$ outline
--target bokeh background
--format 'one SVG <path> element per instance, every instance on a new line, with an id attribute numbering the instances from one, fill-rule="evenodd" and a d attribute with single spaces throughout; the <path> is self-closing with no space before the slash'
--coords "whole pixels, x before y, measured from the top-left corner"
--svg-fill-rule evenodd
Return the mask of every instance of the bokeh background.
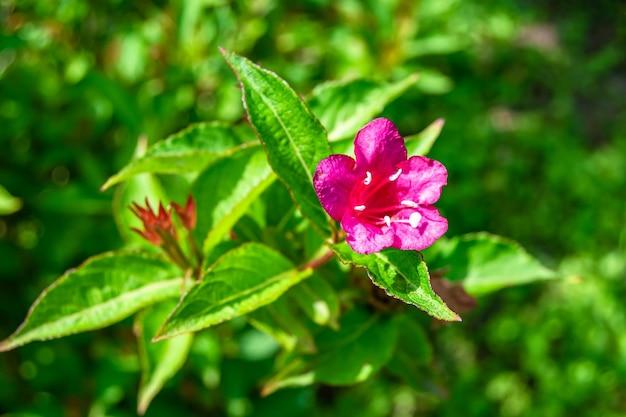
<path id="1" fill-rule="evenodd" d="M 6 337 L 20 322 L 37 293 L 56 277 L 89 256 L 122 245 L 112 214 L 113 192 L 100 193 L 102 182 L 130 159 L 140 135 L 153 142 L 197 120 L 241 120 L 242 107 L 234 79 L 216 49 L 221 45 L 247 56 L 280 74 L 304 95 L 323 80 L 362 76 L 393 80 L 417 71 L 422 75 L 418 84 L 384 111 L 406 135 L 417 132 L 439 116 L 447 123 L 430 156 L 445 162 L 451 175 L 439 207 L 450 220 L 450 235 L 485 230 L 516 239 L 547 264 L 562 272 L 562 281 L 515 288 L 482 298 L 461 325 L 432 327 L 428 333 L 433 342 L 433 367 L 424 370 L 425 380 L 436 381 L 436 387 L 409 387 L 391 378 L 376 378 L 354 387 L 290 389 L 261 399 L 254 383 L 271 368 L 273 351 L 266 340 L 250 332 L 229 343 L 239 345 L 237 356 L 208 332 L 195 343 L 188 363 L 148 410 L 148 416 L 355 416 L 454 416 L 626 416 L 626 4 L 620 1 L 416 0 L 184 0 L 172 1 L 0 0 L 0 337 Z M 139 371 L 129 320 L 110 329 L 32 345 L 0 355 L 0 412 L 16 416 L 134 416 Z"/>

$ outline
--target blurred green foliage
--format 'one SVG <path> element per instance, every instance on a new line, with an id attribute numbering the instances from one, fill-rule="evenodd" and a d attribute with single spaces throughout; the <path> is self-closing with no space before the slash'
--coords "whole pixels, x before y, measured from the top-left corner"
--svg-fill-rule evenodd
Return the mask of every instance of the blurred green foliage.
<path id="1" fill-rule="evenodd" d="M 413 384 L 387 373 L 351 388 L 306 388 L 285 390 L 261 399 L 256 382 L 271 372 L 275 341 L 241 323 L 231 334 L 204 333 L 192 344 L 189 363 L 147 411 L 149 416 L 218 414 L 232 416 L 353 416 L 399 416 L 622 416 L 626 411 L 626 307 L 626 102 L 626 5 L 615 0 L 554 2 L 429 0 L 306 0 L 295 2 L 273 0 L 99 1 L 1 0 L 0 7 L 0 175 L 2 215 L 0 219 L 0 331 L 3 337 L 16 327 L 39 290 L 85 257 L 122 245 L 111 211 L 113 192 L 99 193 L 100 185 L 132 157 L 140 135 L 154 142 L 197 120 L 237 121 L 243 116 L 239 90 L 216 48 L 222 46 L 246 55 L 284 76 L 298 91 L 308 91 L 324 80 L 361 76 L 399 80 L 417 71 L 422 78 L 384 111 L 406 135 L 415 133 L 440 116 L 447 122 L 430 155 L 446 163 L 451 177 L 439 205 L 450 221 L 450 235 L 485 230 L 514 238 L 567 277 L 562 281 L 507 290 L 479 299 L 477 309 L 464 316 L 463 325 L 439 326 L 425 322 L 433 352 L 416 352 L 412 365 L 437 383 L 425 386 L 418 375 Z M 0 356 L 0 411 L 23 416 L 133 416 L 140 370 L 130 320 L 119 326 L 44 344 L 35 344 Z M 431 360 L 435 366 L 426 368 L 420 362 Z"/>

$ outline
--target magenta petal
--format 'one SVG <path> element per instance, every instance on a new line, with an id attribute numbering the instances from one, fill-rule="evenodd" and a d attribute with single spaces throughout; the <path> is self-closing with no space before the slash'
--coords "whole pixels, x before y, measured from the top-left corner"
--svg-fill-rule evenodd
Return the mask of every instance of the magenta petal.
<path id="1" fill-rule="evenodd" d="M 362 222 L 358 219 L 349 215 L 344 217 L 341 223 L 342 227 L 347 233 L 346 241 L 351 247 L 355 251 L 359 253 L 366 254 L 377 252 L 392 245 L 394 241 L 393 230 L 387 226 L 379 227 L 375 225 Z"/>
<path id="2" fill-rule="evenodd" d="M 446 219 L 440 215 L 437 209 L 432 206 L 421 206 L 416 209 L 407 209 L 403 210 L 396 215 L 397 218 L 409 220 L 410 216 L 417 211 L 421 217 L 415 228 L 409 223 L 394 222 L 392 225 L 395 237 L 394 238 L 393 247 L 405 250 L 422 250 L 429 247 L 447 231 L 448 227 L 448 223 Z"/>
<path id="3" fill-rule="evenodd" d="M 447 171 L 444 165 L 435 160 L 420 156 L 414 156 L 399 164 L 397 167 L 402 169 L 402 173 L 398 178 L 396 182 L 396 188 L 399 200 L 409 200 L 419 204 L 433 204 L 439 199 L 442 187 L 447 184 Z"/>
<path id="4" fill-rule="evenodd" d="M 315 190 L 320 201 L 323 207 L 333 219 L 339 221 L 341 220 L 348 205 L 349 196 L 355 180 L 356 176 L 354 172 L 355 161 L 347 155 L 331 155 L 320 162 L 317 166 L 313 181 Z"/>
<path id="5" fill-rule="evenodd" d="M 386 175 L 396 169 L 395 165 L 407 159 L 407 151 L 403 139 L 400 135 L 395 125 L 387 119 L 383 118 L 378 118 L 370 122 L 358 132 L 355 141 L 355 152 L 357 167 L 362 172 L 367 170 L 380 173 Z"/>

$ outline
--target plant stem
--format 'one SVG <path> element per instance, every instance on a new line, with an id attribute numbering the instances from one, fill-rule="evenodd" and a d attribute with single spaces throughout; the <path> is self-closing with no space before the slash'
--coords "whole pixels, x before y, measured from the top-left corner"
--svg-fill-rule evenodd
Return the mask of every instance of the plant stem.
<path id="1" fill-rule="evenodd" d="M 310 269 L 316 269 L 322 266 L 331 260 L 334 256 L 334 252 L 329 249 L 323 254 L 319 257 L 312 260 L 304 264 L 300 268 L 301 270 Z"/>

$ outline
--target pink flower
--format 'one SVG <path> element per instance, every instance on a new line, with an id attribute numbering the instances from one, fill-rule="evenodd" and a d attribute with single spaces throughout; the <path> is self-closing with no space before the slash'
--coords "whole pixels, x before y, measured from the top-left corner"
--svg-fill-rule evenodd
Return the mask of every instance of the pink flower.
<path id="1" fill-rule="evenodd" d="M 347 235 L 346 241 L 357 252 L 365 254 L 376 252 L 388 247 L 406 250 L 421 250 L 430 246 L 448 230 L 447 221 L 433 205 L 440 197 L 441 189 L 447 182 L 447 170 L 440 162 L 421 156 L 414 156 L 407 159 L 407 151 L 403 139 L 392 122 L 382 117 L 370 122 L 357 133 L 355 141 L 355 160 L 348 156 L 338 154 L 329 156 L 320 162 L 314 175 L 314 186 L 321 204 L 331 217 L 340 222 Z"/>

